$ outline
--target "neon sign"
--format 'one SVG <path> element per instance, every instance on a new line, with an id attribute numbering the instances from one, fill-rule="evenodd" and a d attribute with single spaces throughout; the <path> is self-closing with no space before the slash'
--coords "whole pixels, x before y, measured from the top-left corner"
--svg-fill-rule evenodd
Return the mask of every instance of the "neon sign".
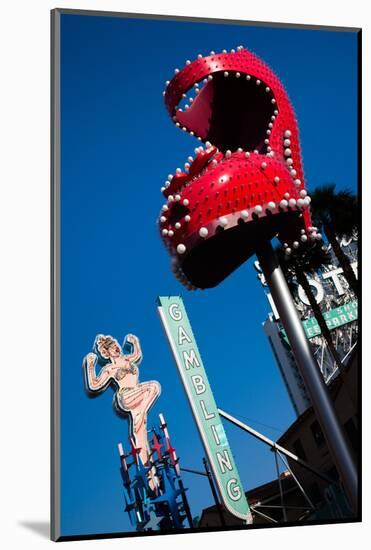
<path id="1" fill-rule="evenodd" d="M 149 465 L 149 447 L 147 433 L 147 413 L 161 393 L 161 385 L 156 381 L 139 383 L 139 365 L 143 359 L 139 339 L 132 334 L 126 335 L 122 348 L 116 339 L 109 335 L 98 334 L 95 339 L 93 351 L 85 356 L 83 363 L 86 387 L 89 393 L 103 393 L 111 384 L 115 389 L 114 406 L 119 413 L 130 417 L 130 434 L 136 445 L 140 457 L 144 465 Z M 97 364 L 101 366 L 99 374 L 95 373 Z M 122 352 L 129 348 L 127 353 Z"/>
<path id="2" fill-rule="evenodd" d="M 183 303 L 182 298 L 178 296 L 158 297 L 158 310 L 189 402 L 206 452 L 217 483 L 222 500 L 229 512 L 248 523 L 252 523 L 252 518 L 250 510 L 218 411 L 211 389 Z"/>

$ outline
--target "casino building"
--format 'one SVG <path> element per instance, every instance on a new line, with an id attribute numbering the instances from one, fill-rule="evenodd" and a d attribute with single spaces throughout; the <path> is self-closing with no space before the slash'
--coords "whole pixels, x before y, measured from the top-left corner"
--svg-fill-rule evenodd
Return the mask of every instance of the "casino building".
<path id="1" fill-rule="evenodd" d="M 358 332 L 357 307 L 357 298 L 349 287 L 336 257 L 329 247 L 332 260 L 330 265 L 324 266 L 322 271 L 310 277 L 309 281 L 331 333 L 334 344 L 342 363 L 345 367 L 356 347 Z M 272 310 L 262 325 L 269 342 L 289 396 L 298 417 L 311 406 L 309 397 L 302 378 L 298 370 L 292 353 L 270 294 L 265 291 Z M 289 282 L 292 289 L 294 300 L 315 356 L 327 385 L 331 383 L 338 375 L 338 369 L 323 337 L 307 298 L 301 286 L 294 279 Z M 357 236 L 356 231 L 350 239 L 342 239 L 340 245 L 349 259 L 354 271 L 357 277 Z M 259 277 L 264 287 L 266 287 L 263 275 L 259 272 Z"/>

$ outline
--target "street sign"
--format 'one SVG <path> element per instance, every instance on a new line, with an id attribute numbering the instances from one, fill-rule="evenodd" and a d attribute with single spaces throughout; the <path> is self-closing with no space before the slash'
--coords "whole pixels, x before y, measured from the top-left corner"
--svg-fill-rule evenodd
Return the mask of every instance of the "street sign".
<path id="1" fill-rule="evenodd" d="M 323 316 L 329 329 L 332 330 L 358 319 L 358 301 L 355 300 L 351 302 L 322 313 Z M 313 316 L 308 319 L 301 322 L 308 339 L 310 339 L 321 334 L 321 329 L 315 317 Z M 281 333 L 287 342 L 287 337 L 284 329 L 281 329 Z"/>
<path id="2" fill-rule="evenodd" d="M 212 470 L 223 502 L 230 513 L 248 523 L 252 523 L 252 518 L 250 510 L 218 411 L 187 314 L 181 296 L 171 296 L 158 298 L 158 310 L 188 399 Z"/>

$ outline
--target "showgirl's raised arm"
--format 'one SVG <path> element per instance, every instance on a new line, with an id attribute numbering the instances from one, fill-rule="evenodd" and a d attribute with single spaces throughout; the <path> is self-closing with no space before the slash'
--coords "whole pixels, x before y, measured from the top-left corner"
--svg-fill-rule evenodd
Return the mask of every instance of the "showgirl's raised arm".
<path id="1" fill-rule="evenodd" d="M 127 341 L 133 345 L 133 351 L 131 354 L 127 354 L 126 357 L 132 362 L 136 364 L 140 363 L 142 359 L 142 353 L 139 340 L 136 336 L 132 334 L 128 334 L 125 338 L 125 342 Z"/>
<path id="2" fill-rule="evenodd" d="M 106 366 L 103 367 L 98 375 L 97 375 L 95 370 L 97 361 L 97 355 L 94 353 L 90 353 L 85 356 L 83 363 L 83 367 L 85 374 L 85 379 L 88 390 L 93 392 L 97 392 L 101 390 L 107 386 L 109 382 L 112 377 L 110 369 Z"/>

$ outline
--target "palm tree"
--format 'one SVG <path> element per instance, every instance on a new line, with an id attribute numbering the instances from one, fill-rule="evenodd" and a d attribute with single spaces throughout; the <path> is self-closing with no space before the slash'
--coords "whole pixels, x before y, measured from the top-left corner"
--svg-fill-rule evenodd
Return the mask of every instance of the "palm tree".
<path id="1" fill-rule="evenodd" d="M 347 237 L 351 236 L 357 224 L 357 216 L 358 210 L 357 197 L 349 191 L 335 191 L 335 184 L 329 184 L 318 188 L 311 194 L 311 212 L 314 224 L 325 234 L 339 262 L 339 266 L 343 269 L 343 273 L 350 287 L 357 296 L 358 292 L 358 282 L 350 263 L 349 259 L 343 251 L 339 243 L 338 238 Z"/>
<path id="2" fill-rule="evenodd" d="M 315 273 L 325 265 L 331 264 L 331 257 L 325 246 L 316 240 L 313 244 L 311 241 L 301 245 L 297 253 L 294 249 L 289 255 L 280 246 L 276 250 L 278 260 L 286 278 L 289 282 L 289 287 L 293 277 L 296 277 L 297 282 L 301 285 L 307 297 L 322 334 L 326 342 L 330 352 L 340 372 L 343 367 L 340 357 L 334 345 L 330 331 L 322 314 L 321 309 L 311 289 L 307 276 L 307 274 Z"/>

